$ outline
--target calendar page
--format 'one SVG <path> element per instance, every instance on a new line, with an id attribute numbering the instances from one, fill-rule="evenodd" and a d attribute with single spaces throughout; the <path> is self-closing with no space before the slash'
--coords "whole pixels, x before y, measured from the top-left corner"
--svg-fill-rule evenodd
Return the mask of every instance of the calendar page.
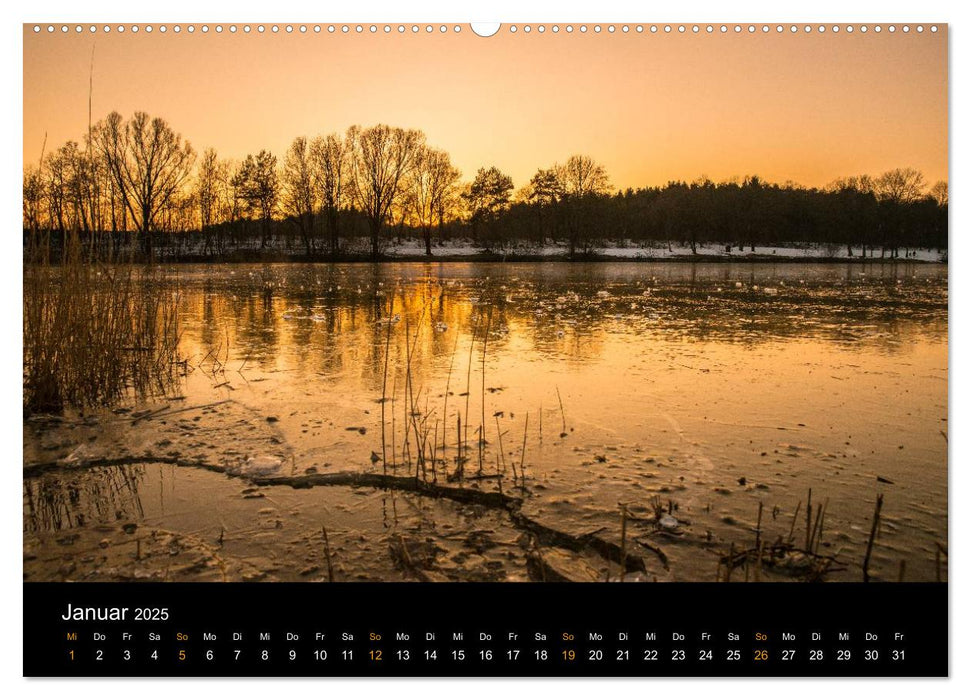
<path id="1" fill-rule="evenodd" d="M 943 23 L 214 23 L 28 23 L 23 25 L 23 508 L 24 676 L 948 676 L 948 26 Z"/>

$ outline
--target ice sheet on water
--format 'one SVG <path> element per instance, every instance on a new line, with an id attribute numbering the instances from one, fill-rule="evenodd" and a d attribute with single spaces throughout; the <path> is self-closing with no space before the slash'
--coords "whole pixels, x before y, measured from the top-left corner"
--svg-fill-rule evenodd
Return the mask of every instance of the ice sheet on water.
<path id="1" fill-rule="evenodd" d="M 283 462 L 283 458 L 278 455 L 264 454 L 251 456 L 244 462 L 227 470 L 230 474 L 247 477 L 271 476 L 281 473 Z"/>

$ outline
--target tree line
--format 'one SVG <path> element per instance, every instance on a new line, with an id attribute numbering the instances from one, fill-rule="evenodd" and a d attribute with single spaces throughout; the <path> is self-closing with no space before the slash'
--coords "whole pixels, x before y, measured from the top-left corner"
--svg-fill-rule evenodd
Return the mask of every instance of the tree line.
<path id="1" fill-rule="evenodd" d="M 572 155 L 562 163 L 540 169 L 517 190 L 511 177 L 494 166 L 482 167 L 466 182 L 446 151 L 429 145 L 424 132 L 381 124 L 313 137 L 297 137 L 280 157 L 265 149 L 239 160 L 222 158 L 211 147 L 200 154 L 163 119 L 138 111 L 128 119 L 115 112 L 91 126 L 82 141 L 69 141 L 24 168 L 23 209 L 25 235 L 77 233 L 110 248 L 136 245 L 144 258 L 153 259 L 160 245 L 216 260 L 253 247 L 291 251 L 311 259 L 338 259 L 363 241 L 368 256 L 377 259 L 392 239 L 420 238 L 426 255 L 434 255 L 434 245 L 450 239 L 469 239 L 478 247 L 495 253 L 522 246 L 562 245 L 571 258 L 592 253 L 606 242 L 687 244 L 695 254 L 701 244 L 722 243 L 729 249 L 802 242 L 846 249 L 849 255 L 864 255 L 867 248 L 897 257 L 900 248 L 947 248 L 947 182 L 927 186 L 920 171 L 902 167 L 879 175 L 842 178 L 821 189 L 767 182 L 756 176 L 716 183 L 704 177 L 690 183 L 675 180 L 659 187 L 614 189 L 604 166 L 587 155 Z"/>

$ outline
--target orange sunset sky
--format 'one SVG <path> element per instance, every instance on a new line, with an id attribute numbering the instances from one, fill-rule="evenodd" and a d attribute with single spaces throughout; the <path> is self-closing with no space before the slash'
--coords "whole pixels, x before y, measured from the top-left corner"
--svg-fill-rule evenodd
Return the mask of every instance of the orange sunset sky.
<path id="1" fill-rule="evenodd" d="M 909 166 L 922 170 L 928 183 L 947 178 L 947 31 L 818 34 L 678 33 L 509 33 L 507 25 L 493 38 L 477 38 L 466 25 L 460 34 L 337 33 L 180 33 L 36 33 L 24 26 L 24 160 L 37 163 L 46 133 L 48 150 L 84 135 L 87 119 L 89 67 L 94 46 L 94 120 L 115 109 L 127 116 L 137 109 L 164 117 L 199 151 L 211 146 L 222 156 L 238 158 L 266 147 L 280 156 L 295 136 L 341 132 L 352 124 L 386 123 L 423 129 L 430 144 L 446 149 L 468 180 L 480 166 L 495 165 L 512 176 L 518 188 L 536 171 L 576 153 L 589 154 L 605 165 L 615 186 L 660 185 L 671 179 L 692 180 L 703 174 L 715 180 L 755 173 L 771 181 L 823 186 L 837 177 Z"/>

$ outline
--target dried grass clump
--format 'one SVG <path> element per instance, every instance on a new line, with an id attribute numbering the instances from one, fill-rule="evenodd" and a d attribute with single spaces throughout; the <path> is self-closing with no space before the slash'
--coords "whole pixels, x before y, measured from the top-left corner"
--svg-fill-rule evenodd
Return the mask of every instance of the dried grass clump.
<path id="1" fill-rule="evenodd" d="M 77 234 L 68 234 L 55 251 L 48 236 L 33 235 L 26 251 L 24 269 L 24 349 L 24 414 L 113 404 L 127 395 L 142 396 L 163 393 L 178 377 L 178 296 L 164 287 L 159 269 L 137 266 L 130 261 L 112 259 L 110 255 L 96 253 L 98 246 L 81 240 Z"/>

